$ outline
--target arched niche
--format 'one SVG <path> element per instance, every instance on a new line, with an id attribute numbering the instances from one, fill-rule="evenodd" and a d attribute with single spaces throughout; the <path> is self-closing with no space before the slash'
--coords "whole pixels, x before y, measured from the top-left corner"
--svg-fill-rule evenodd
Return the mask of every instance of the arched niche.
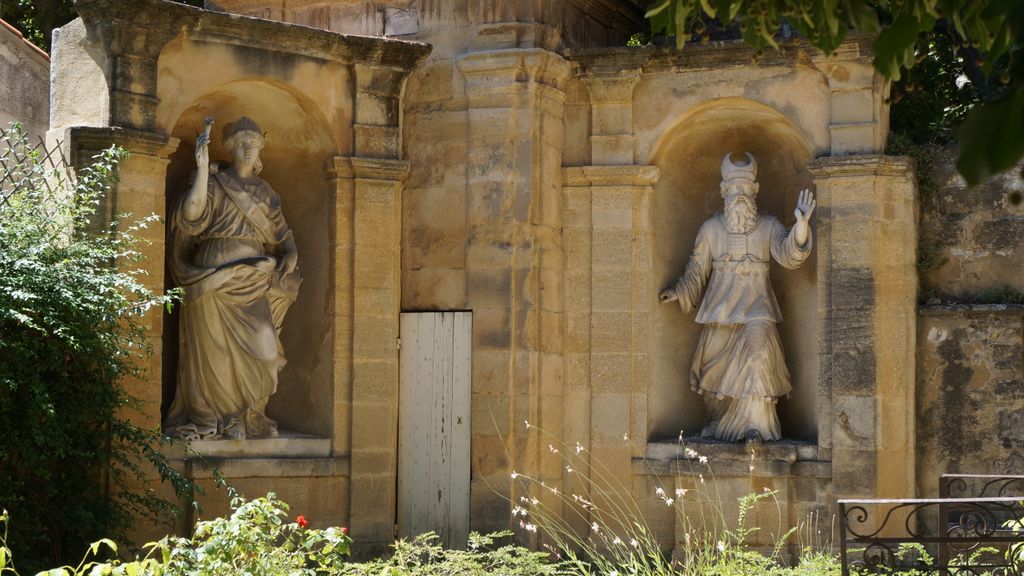
<path id="1" fill-rule="evenodd" d="M 211 161 L 230 161 L 231 155 L 221 144 L 224 125 L 244 115 L 254 118 L 266 134 L 266 143 L 261 155 L 264 167 L 261 176 L 280 194 L 284 215 L 295 237 L 303 281 L 298 297 L 286 316 L 282 332 L 282 342 L 288 363 L 281 373 L 278 391 L 270 400 L 266 413 L 283 429 L 330 437 L 332 412 L 332 357 L 329 291 L 331 287 L 329 249 L 336 240 L 329 237 L 329 201 L 332 197 L 324 168 L 327 159 L 336 155 L 338 147 L 320 110 L 302 94 L 282 83 L 264 78 L 248 78 L 225 83 L 198 97 L 184 108 L 169 131 L 182 142 L 170 159 L 166 180 L 167 214 L 171 212 L 188 186 L 195 167 L 195 138 L 203 130 L 204 118 L 210 116 L 215 119 L 210 150 Z M 178 314 L 172 313 L 166 319 L 164 332 L 163 369 L 163 415 L 174 395 L 178 357 Z M 169 289 L 173 282 L 168 272 L 166 281 Z"/>
<path id="2" fill-rule="evenodd" d="M 684 272 L 700 223 L 722 209 L 720 190 L 722 156 L 731 151 L 738 157 L 748 151 L 758 160 L 758 211 L 776 216 L 789 227 L 796 221 L 793 212 L 800 189 L 813 187 L 807 165 L 812 151 L 802 131 L 777 110 L 745 98 L 720 98 L 703 103 L 686 112 L 656 144 L 651 163 L 659 167 L 661 175 L 652 199 L 651 219 L 653 280 L 658 290 L 668 287 Z M 817 439 L 817 302 L 815 290 L 816 258 L 814 253 L 796 272 L 771 263 L 772 284 L 784 318 L 779 328 L 794 387 L 791 399 L 782 398 L 777 406 L 785 438 L 813 441 Z M 703 398 L 689 389 L 689 369 L 701 326 L 694 321 L 695 312 L 683 313 L 677 304 L 658 304 L 653 292 L 651 344 L 652 381 L 648 396 L 648 428 L 650 440 L 675 439 L 681 430 L 688 436 L 698 434 L 703 423 Z"/>

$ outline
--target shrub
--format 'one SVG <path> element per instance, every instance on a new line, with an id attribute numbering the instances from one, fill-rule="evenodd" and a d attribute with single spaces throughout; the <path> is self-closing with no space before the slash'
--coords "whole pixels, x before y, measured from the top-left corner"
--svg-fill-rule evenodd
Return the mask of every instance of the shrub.
<path id="1" fill-rule="evenodd" d="M 117 553 L 116 544 L 106 539 L 94 543 L 85 558 L 76 566 L 64 566 L 47 571 L 45 576 L 220 576 L 239 575 L 262 576 L 312 576 L 341 574 L 345 558 L 350 552 L 351 541 L 345 528 L 307 529 L 308 521 L 301 515 L 289 521 L 289 506 L 270 493 L 266 497 L 248 501 L 236 495 L 232 497 L 233 512 L 230 517 L 198 522 L 192 538 L 167 537 L 158 542 L 147 544 L 148 554 L 143 558 L 127 562 L 116 560 L 106 562 L 91 560 L 105 549 Z M 0 539 L 0 574 L 7 572 L 18 575 L 10 561 L 10 551 L 4 547 L 4 539 Z M 7 517 L 5 513 L 0 519 L 0 523 L 6 527 Z"/>
<path id="2" fill-rule="evenodd" d="M 129 488 L 147 477 L 143 467 L 148 460 L 183 495 L 191 485 L 173 471 L 156 448 L 159 432 L 140 429 L 129 422 L 127 411 L 137 404 L 125 391 L 119 381 L 139 373 L 135 362 L 147 349 L 141 317 L 149 308 L 167 303 L 169 299 L 149 292 L 130 268 L 138 259 L 132 228 L 124 228 L 123 221 L 100 227 L 97 209 L 116 176 L 116 166 L 127 154 L 117 147 L 105 151 L 73 178 L 53 150 L 29 146 L 18 125 L 8 131 L 0 130 L 0 471 L 0 506 L 11 511 L 19 521 L 11 527 L 10 544 L 28 566 L 61 563 L 65 557 L 81 555 L 89 542 L 108 535 L 123 535 L 132 517 L 167 518 L 175 506 L 156 497 L 150 489 L 140 493 Z M 146 226 L 152 220 L 143 220 L 136 226 Z"/>
<path id="3" fill-rule="evenodd" d="M 393 545 L 393 555 L 388 559 L 382 559 L 360 564 L 348 564 L 339 574 L 354 576 L 480 576 L 490 575 L 511 576 L 538 576 L 572 574 L 565 565 L 548 562 L 549 553 L 534 552 L 522 547 L 510 544 L 495 547 L 495 541 L 511 537 L 513 532 L 502 531 L 484 535 L 474 532 L 469 535 L 468 547 L 466 551 L 446 549 L 440 545 L 438 536 L 432 532 L 418 536 L 411 540 L 400 540 Z"/>

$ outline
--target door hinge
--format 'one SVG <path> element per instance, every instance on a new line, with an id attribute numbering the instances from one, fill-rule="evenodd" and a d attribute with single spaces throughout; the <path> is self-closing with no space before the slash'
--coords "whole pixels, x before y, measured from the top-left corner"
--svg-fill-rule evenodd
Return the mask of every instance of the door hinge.
<path id="1" fill-rule="evenodd" d="M 402 343 L 401 338 L 398 338 L 396 341 L 396 350 L 401 350 L 401 347 Z"/>

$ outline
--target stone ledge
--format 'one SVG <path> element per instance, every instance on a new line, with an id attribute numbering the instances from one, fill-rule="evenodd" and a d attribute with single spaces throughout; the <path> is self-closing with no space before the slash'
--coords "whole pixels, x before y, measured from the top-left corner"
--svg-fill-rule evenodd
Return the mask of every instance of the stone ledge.
<path id="1" fill-rule="evenodd" d="M 223 439 L 217 440 L 202 440 L 189 442 L 187 452 L 178 447 L 170 458 L 179 460 L 232 459 L 326 458 L 331 454 L 331 442 L 329 438 L 290 431 L 282 431 L 279 437 L 273 438 L 234 440 Z"/>
<path id="2" fill-rule="evenodd" d="M 818 447 L 816 443 L 792 440 L 783 440 L 776 442 L 766 442 L 754 452 L 749 452 L 744 443 L 730 443 L 698 438 L 687 438 L 682 443 L 671 441 L 648 443 L 644 458 L 633 458 L 633 474 L 642 475 L 697 476 L 708 472 L 721 477 L 746 476 L 805 476 L 831 478 L 831 462 L 818 460 Z M 697 453 L 692 457 L 687 456 L 687 449 Z M 700 457 L 706 457 L 707 463 L 700 462 Z"/>
<path id="3" fill-rule="evenodd" d="M 982 315 L 987 314 L 995 314 L 1024 315 L 1024 304 L 935 304 L 931 305 L 923 305 L 918 307 L 918 314 L 924 316 L 941 316 L 953 314 L 961 315 L 974 314 Z"/>
<path id="4" fill-rule="evenodd" d="M 351 463 L 349 458 L 283 458 L 217 459 L 192 460 L 184 461 L 178 460 L 175 464 L 185 464 L 188 469 L 187 475 L 195 479 L 208 479 L 217 476 L 225 478 L 229 481 L 250 478 L 302 478 L 325 477 L 351 477 Z"/>

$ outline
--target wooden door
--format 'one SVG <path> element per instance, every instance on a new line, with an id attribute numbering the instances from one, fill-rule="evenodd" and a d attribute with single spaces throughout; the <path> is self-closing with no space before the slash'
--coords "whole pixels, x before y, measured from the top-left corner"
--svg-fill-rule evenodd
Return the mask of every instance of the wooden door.
<path id="1" fill-rule="evenodd" d="M 403 313 L 401 317 L 398 510 L 399 533 L 406 538 L 430 531 L 438 533 L 445 545 L 464 549 L 469 530 L 470 470 L 471 312 L 431 312 L 427 313 Z"/>

